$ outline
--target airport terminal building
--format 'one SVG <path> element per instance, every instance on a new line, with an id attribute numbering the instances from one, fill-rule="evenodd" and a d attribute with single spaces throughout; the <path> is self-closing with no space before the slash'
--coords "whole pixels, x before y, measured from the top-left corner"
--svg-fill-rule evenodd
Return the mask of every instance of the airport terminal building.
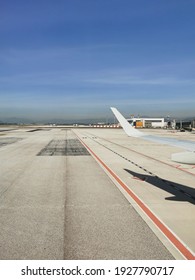
<path id="1" fill-rule="evenodd" d="M 134 118 L 135 117 L 126 120 L 132 125 L 137 128 L 162 128 L 166 126 L 167 124 L 164 119 L 165 118 Z"/>

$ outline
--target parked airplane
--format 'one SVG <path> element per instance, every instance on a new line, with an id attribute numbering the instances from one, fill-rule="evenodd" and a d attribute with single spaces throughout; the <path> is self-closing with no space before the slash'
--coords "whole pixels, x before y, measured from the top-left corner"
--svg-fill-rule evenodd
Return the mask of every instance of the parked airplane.
<path id="1" fill-rule="evenodd" d="M 145 133 L 139 131 L 133 127 L 131 125 L 121 114 L 116 108 L 111 107 L 112 112 L 113 112 L 116 117 L 127 135 L 133 137 L 137 137 L 150 141 L 159 143 L 166 144 L 177 147 L 187 150 L 186 152 L 176 153 L 171 155 L 171 160 L 176 162 L 188 164 L 195 164 L 195 142 L 191 141 L 185 141 L 169 138 L 161 137 L 159 136 L 149 135 Z"/>

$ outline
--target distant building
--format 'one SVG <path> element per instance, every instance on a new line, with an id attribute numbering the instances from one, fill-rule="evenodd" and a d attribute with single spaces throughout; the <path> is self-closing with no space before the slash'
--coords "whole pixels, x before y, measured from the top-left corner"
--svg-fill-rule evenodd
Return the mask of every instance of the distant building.
<path id="1" fill-rule="evenodd" d="M 167 124 L 164 119 L 165 118 L 136 118 L 134 117 L 126 120 L 133 126 L 137 128 L 162 128 L 166 126 Z"/>
<path id="2" fill-rule="evenodd" d="M 185 120 L 183 121 L 181 120 L 176 123 L 176 128 L 179 129 L 183 129 L 181 128 L 188 130 L 193 130 L 191 129 L 195 128 L 195 120 L 191 120 L 187 121 Z"/>

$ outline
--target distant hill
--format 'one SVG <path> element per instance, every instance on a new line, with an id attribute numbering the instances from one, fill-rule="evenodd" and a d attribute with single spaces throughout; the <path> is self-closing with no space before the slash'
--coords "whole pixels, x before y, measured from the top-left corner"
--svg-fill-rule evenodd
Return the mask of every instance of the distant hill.
<path id="1" fill-rule="evenodd" d="M 184 121 L 190 121 L 195 120 L 195 115 L 194 117 L 189 117 L 181 119 Z"/>
<path id="2" fill-rule="evenodd" d="M 0 120 L 0 124 L 62 124 L 60 125 L 67 124 L 91 124 L 100 122 L 104 122 L 106 121 L 105 118 L 101 119 L 79 119 L 81 120 L 70 119 L 60 118 L 56 119 L 40 120 L 36 120 L 36 121 L 32 119 L 15 117 L 11 117 L 9 118 L 1 118 Z"/>
<path id="3" fill-rule="evenodd" d="M 15 117 L 12 117 L 8 118 L 1 118 L 0 121 L 1 125 L 2 123 L 11 124 L 29 124 L 34 123 L 34 121 L 30 119 L 24 118 Z"/>
<path id="4" fill-rule="evenodd" d="M 36 120 L 26 118 L 18 117 L 11 117 L 7 118 L 0 118 L 0 124 L 59 124 L 63 125 L 64 124 L 88 124 L 107 123 L 113 123 L 113 118 L 99 118 L 81 119 L 76 119 L 78 120 L 73 119 L 57 118 L 58 119 L 53 118 L 46 120 Z M 171 117 L 171 119 L 176 119 L 177 121 L 190 122 L 190 121 L 195 120 L 195 116 L 193 117 L 180 118 L 178 117 Z M 141 116 L 141 118 L 146 118 L 149 116 Z M 167 119 L 165 116 L 165 120 Z"/>

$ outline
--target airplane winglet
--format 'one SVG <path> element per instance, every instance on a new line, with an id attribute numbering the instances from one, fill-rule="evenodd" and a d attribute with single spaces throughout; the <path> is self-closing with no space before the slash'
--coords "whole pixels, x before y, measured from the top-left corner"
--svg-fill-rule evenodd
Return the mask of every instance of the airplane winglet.
<path id="1" fill-rule="evenodd" d="M 142 137 L 142 139 L 153 142 L 158 143 L 160 143 L 177 147 L 188 150 L 188 152 L 183 152 L 177 153 L 172 155 L 171 159 L 176 162 L 187 164 L 195 164 L 195 147 L 193 141 L 189 142 L 184 141 L 180 141 L 172 139 L 173 138 L 160 137 L 153 135 L 148 135 L 139 131 L 130 125 L 130 124 L 121 114 L 116 108 L 112 107 L 110 108 L 118 120 L 125 132 L 128 136 L 137 137 Z"/>
<path id="2" fill-rule="evenodd" d="M 110 108 L 114 114 L 124 130 L 127 135 L 133 137 L 140 137 L 144 135 L 143 133 L 139 131 L 132 127 L 130 123 L 126 120 L 116 108 L 112 107 L 110 107 Z"/>

